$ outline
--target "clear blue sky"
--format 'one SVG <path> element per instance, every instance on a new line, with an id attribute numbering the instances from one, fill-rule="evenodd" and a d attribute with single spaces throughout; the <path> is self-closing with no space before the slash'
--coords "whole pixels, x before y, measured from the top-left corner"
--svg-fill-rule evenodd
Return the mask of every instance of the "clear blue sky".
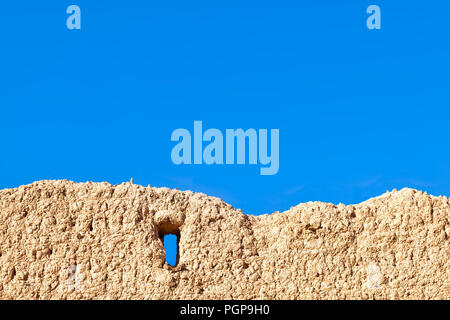
<path id="1" fill-rule="evenodd" d="M 356 203 L 394 188 L 413 187 L 438 195 L 450 195 L 450 92 L 449 88 L 450 60 L 449 21 L 450 3 L 446 1 L 184 1 L 18 1 L 3 1 L 0 7 L 0 137 L 0 188 L 15 187 L 42 179 L 68 179 L 76 181 L 106 181 L 115 184 L 134 178 L 135 183 L 186 189 L 217 196 L 247 213 L 254 214 L 285 210 L 301 202 L 316 200 L 338 203 Z M 258 166 L 176 166 L 171 161 L 171 132 L 178 127 L 192 129 L 194 120 L 202 120 L 206 128 L 276 128 L 280 130 L 280 170 L 276 176 L 260 176 Z M 66 27 L 66 7 L 71 4 L 80 5 L 82 12 L 82 31 L 69 31 Z M 366 8 L 371 4 L 380 5 L 382 12 L 382 31 L 369 31 L 366 27 Z"/>

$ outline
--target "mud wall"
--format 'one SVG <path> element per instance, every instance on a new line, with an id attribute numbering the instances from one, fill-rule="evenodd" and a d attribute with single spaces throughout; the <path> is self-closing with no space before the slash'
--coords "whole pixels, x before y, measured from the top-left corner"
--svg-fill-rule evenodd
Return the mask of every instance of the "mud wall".
<path id="1" fill-rule="evenodd" d="M 450 200 L 446 197 L 434 197 L 412 189 L 391 192 L 357 205 L 336 205 L 317 202 L 301 204 L 285 212 L 259 216 L 245 215 L 219 199 L 200 194 L 162 188 L 144 187 L 130 183 L 113 186 L 107 183 L 75 183 L 68 181 L 40 181 L 30 185 L 0 191 L 0 299 L 298 299 L 450 299 Z M 165 263 L 165 251 L 160 237 L 167 233 L 179 234 L 179 261 L 174 268 Z"/>

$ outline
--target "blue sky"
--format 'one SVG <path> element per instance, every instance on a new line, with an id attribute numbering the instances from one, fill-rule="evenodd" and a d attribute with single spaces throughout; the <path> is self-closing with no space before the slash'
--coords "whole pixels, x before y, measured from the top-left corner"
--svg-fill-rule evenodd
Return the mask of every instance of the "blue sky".
<path id="1" fill-rule="evenodd" d="M 19 1 L 7 1 L 0 5 L 0 105 L 1 109 L 0 188 L 14 187 L 43 179 L 68 179 L 76 181 L 106 181 L 115 184 L 131 180 L 141 185 L 164 186 L 206 193 L 220 198 L 247 213 L 258 214 L 285 210 L 301 202 L 316 200 L 338 203 L 357 203 L 395 188 L 412 187 L 438 195 L 450 195 L 450 93 L 449 86 L 450 62 L 449 19 L 450 3 L 443 1 L 127 1 Z M 261 176 L 257 165 L 176 166 L 171 161 L 171 132 L 178 128 L 192 129 L 194 120 L 202 120 L 205 128 L 280 129 L 280 169 L 276 176 Z M 82 31 L 66 29 L 66 8 L 71 4 L 80 5 L 82 13 Z M 382 30 L 371 31 L 366 28 L 366 8 L 373 3 L 382 9 Z"/>

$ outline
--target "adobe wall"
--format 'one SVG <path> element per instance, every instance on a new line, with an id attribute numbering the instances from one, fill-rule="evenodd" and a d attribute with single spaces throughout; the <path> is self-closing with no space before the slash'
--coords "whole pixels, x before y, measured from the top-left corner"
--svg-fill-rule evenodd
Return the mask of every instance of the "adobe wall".
<path id="1" fill-rule="evenodd" d="M 67 181 L 40 181 L 20 188 L 0 190 L 0 299 L 299 299 L 450 299 L 450 200 L 446 197 L 434 197 L 412 189 L 390 192 L 357 205 L 337 205 L 315 202 L 301 204 L 285 212 L 259 216 L 245 215 L 219 199 L 191 192 L 141 186 L 129 183 L 114 186 L 107 183 L 75 183 Z M 174 268 L 165 263 L 165 253 L 160 235 L 179 231 L 179 262 Z"/>

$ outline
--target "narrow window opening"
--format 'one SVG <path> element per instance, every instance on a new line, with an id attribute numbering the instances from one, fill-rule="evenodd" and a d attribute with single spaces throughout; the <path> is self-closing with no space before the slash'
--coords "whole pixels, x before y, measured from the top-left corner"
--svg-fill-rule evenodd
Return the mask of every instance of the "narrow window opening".
<path id="1" fill-rule="evenodd" d="M 174 267 L 178 264 L 179 256 L 179 234 L 166 234 L 164 235 L 163 236 L 163 242 L 165 250 L 166 256 L 166 261 L 170 266 Z"/>
<path id="2" fill-rule="evenodd" d="M 180 260 L 179 248 L 180 240 L 180 225 L 174 222 L 169 219 L 160 219 L 156 223 L 156 232 L 160 239 L 162 244 L 165 251 L 165 261 L 161 261 L 164 265 L 166 262 L 169 266 L 173 267 L 177 266 Z"/>

